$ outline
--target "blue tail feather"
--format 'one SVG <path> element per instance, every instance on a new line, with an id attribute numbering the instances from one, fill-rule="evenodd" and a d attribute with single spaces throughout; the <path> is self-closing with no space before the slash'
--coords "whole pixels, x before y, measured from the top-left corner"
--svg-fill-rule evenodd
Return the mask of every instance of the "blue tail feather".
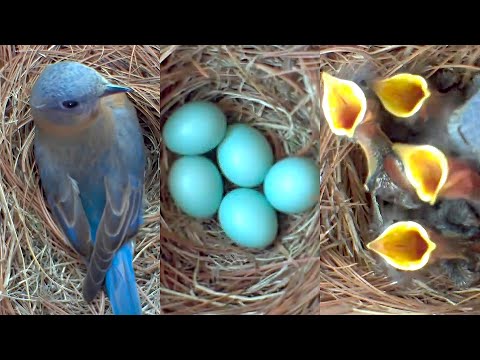
<path id="1" fill-rule="evenodd" d="M 133 247 L 131 242 L 128 242 L 120 248 L 114 257 L 111 267 L 107 272 L 105 281 L 106 291 L 111 303 L 114 315 L 141 315 L 142 313 L 141 305 L 135 279 L 133 264 Z"/>

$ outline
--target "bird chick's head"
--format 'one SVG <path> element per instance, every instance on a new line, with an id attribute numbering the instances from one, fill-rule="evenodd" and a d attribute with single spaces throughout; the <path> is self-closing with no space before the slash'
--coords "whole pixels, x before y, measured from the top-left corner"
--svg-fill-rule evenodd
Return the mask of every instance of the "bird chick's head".
<path id="1" fill-rule="evenodd" d="M 429 234 L 420 224 L 412 221 L 401 221 L 391 225 L 379 236 L 374 240 L 367 244 L 367 248 L 373 251 L 379 255 L 390 265 L 397 269 L 405 271 L 415 271 L 424 267 L 429 261 L 431 254 L 438 246 L 431 240 Z"/>
<path id="2" fill-rule="evenodd" d="M 431 94 L 427 81 L 421 76 L 408 73 L 401 73 L 386 79 L 376 80 L 371 82 L 371 86 L 373 90 L 379 98 L 386 110 L 390 113 L 400 118 L 407 118 L 416 114 L 422 107 L 426 100 L 430 98 Z"/>
<path id="3" fill-rule="evenodd" d="M 324 72 L 322 73 L 323 87 L 322 109 L 327 122 L 331 130 L 335 135 L 342 136 L 353 137 L 356 129 L 360 123 L 364 120 L 367 109 L 367 99 L 361 88 L 357 84 L 352 81 L 338 78 Z"/>
<path id="4" fill-rule="evenodd" d="M 417 145 L 396 143 L 391 147 L 401 160 L 404 167 L 406 177 L 415 190 L 420 200 L 429 204 L 434 205 L 448 178 L 449 174 L 449 167 L 448 160 L 444 153 L 439 149 L 430 145 Z"/>
<path id="5" fill-rule="evenodd" d="M 32 89 L 30 104 L 35 122 L 41 125 L 45 124 L 58 127 L 77 126 L 83 126 L 91 120 L 98 106 L 99 101 L 102 97 L 131 90 L 130 88 L 111 84 L 95 70 L 78 62 L 64 61 L 47 66 L 35 83 Z"/>

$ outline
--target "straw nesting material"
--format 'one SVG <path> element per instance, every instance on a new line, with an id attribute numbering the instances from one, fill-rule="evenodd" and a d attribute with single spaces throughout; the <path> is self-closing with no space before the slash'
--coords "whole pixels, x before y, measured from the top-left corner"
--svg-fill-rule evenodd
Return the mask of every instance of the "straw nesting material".
<path id="1" fill-rule="evenodd" d="M 169 168 L 176 157 L 161 144 L 161 151 L 161 260 L 160 285 L 162 313 L 167 314 L 319 314 L 320 248 L 319 205 L 300 215 L 279 217 L 280 230 L 278 238 L 272 246 L 264 250 L 251 250 L 236 246 L 223 234 L 216 218 L 202 221 L 193 219 L 184 214 L 174 205 L 166 184 Z M 173 111 L 189 101 L 205 100 L 214 102 L 224 111 L 230 123 L 248 123 L 263 132 L 273 147 L 276 161 L 288 155 L 304 155 L 312 158 L 320 165 L 319 131 L 320 127 L 320 108 L 318 68 L 320 64 L 311 59 L 312 52 L 309 46 L 170 46 L 163 49 L 161 57 L 161 95 L 160 118 L 163 124 Z"/>
<path id="2" fill-rule="evenodd" d="M 28 104 L 31 88 L 40 73 L 47 64 L 63 60 L 76 60 L 94 68 L 114 83 L 131 87 L 135 90 L 128 95 L 136 106 L 144 134 L 147 158 L 145 193 L 145 222 L 136 238 L 134 266 L 144 314 L 160 314 L 159 273 L 160 248 L 159 237 L 159 155 L 160 135 L 159 116 L 160 46 L 4 46 L 0 48 L 0 106 L 2 118 L 0 132 L 0 314 L 111 314 L 110 303 L 103 292 L 89 305 L 83 300 L 81 292 L 86 269 L 51 218 L 40 187 L 37 168 L 34 163 L 33 148 L 33 124 Z"/>

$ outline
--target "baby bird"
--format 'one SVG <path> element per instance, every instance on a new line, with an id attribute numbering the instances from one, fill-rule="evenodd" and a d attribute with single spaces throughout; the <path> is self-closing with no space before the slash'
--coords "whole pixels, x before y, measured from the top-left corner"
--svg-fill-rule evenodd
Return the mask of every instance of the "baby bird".
<path id="1" fill-rule="evenodd" d="M 410 119 L 421 110 L 425 102 L 430 98 L 431 94 L 427 81 L 422 76 L 408 73 L 400 73 L 388 78 L 378 79 L 372 80 L 369 85 L 378 97 L 386 110 L 397 118 L 405 118 Z"/>
<path id="2" fill-rule="evenodd" d="M 404 140 L 417 140 L 412 143 L 392 142 L 381 126 L 394 122 L 391 118 L 385 117 L 378 103 L 373 99 L 368 100 L 359 85 L 352 81 L 335 77 L 322 72 L 323 87 L 322 108 L 327 123 L 334 134 L 347 137 L 361 146 L 365 154 L 368 165 L 368 174 L 365 183 L 366 189 L 375 195 L 409 208 L 419 207 L 418 199 L 433 206 L 439 197 L 447 199 L 463 199 L 480 203 L 480 176 L 475 166 L 464 159 L 454 156 L 449 145 L 454 140 L 445 128 L 462 118 L 465 126 L 473 126 L 472 117 L 466 114 L 473 111 L 477 100 L 480 105 L 480 95 L 474 94 L 464 106 L 455 112 L 455 119 L 447 121 L 447 117 L 457 100 L 443 104 L 437 102 L 444 94 L 431 88 L 423 77 L 406 73 L 400 74 L 389 78 L 369 81 L 383 106 L 393 115 L 410 121 L 412 117 L 424 111 L 424 116 L 412 123 L 407 122 L 408 126 L 426 125 L 419 133 Z M 459 99 L 454 96 L 444 99 Z"/>
<path id="3" fill-rule="evenodd" d="M 474 164 L 456 157 L 450 156 L 446 156 L 442 150 L 430 145 L 425 145 L 403 144 L 397 143 L 392 146 L 394 151 L 401 160 L 407 178 L 421 200 L 433 206 L 438 198 L 456 200 L 460 198 L 480 205 L 480 174 Z"/>
<path id="4" fill-rule="evenodd" d="M 401 73 L 388 78 L 378 78 L 371 80 L 368 84 L 382 103 L 386 114 L 382 117 L 381 128 L 393 142 L 416 144 L 426 144 L 435 146 L 445 151 L 449 142 L 446 119 L 448 119 L 454 110 L 464 102 L 464 94 L 458 87 L 453 73 L 442 71 L 428 80 L 421 76 L 410 73 Z"/>
<path id="5" fill-rule="evenodd" d="M 471 203 L 465 200 L 452 200 L 444 199 L 439 201 L 433 206 L 424 206 L 420 209 L 416 209 L 410 213 L 411 218 L 420 219 L 428 226 L 434 229 L 443 235 L 449 237 L 460 237 L 465 239 L 474 240 L 480 236 L 480 213 L 478 207 Z"/>
<path id="6" fill-rule="evenodd" d="M 373 78 L 367 82 L 378 100 L 366 99 L 365 93 L 352 81 L 324 75 L 324 94 L 322 106 L 327 122 L 334 134 L 347 137 L 361 146 L 367 158 L 368 174 L 365 186 L 373 194 L 374 214 L 374 227 L 382 230 L 380 235 L 366 246 L 383 258 L 389 266 L 401 272 L 422 272 L 426 270 L 442 269 L 458 287 L 468 286 L 475 278 L 472 271 L 477 262 L 478 252 L 472 239 L 479 234 L 479 220 L 476 209 L 480 199 L 480 180 L 476 167 L 451 152 L 449 135 L 447 129 L 449 116 L 463 102 L 459 91 L 453 84 L 443 87 L 441 92 L 434 80 L 428 81 L 421 76 L 408 73 L 403 73 L 387 78 Z M 392 211 L 387 211 L 386 204 Z"/>
<path id="7" fill-rule="evenodd" d="M 389 225 L 379 236 L 367 244 L 367 248 L 371 250 L 378 255 L 389 265 L 400 272 L 394 276 L 401 279 L 403 273 L 408 279 L 413 277 L 408 273 L 419 272 L 415 277 L 422 278 L 426 272 L 435 272 L 440 270 L 447 275 L 457 288 L 463 288 L 471 285 L 476 278 L 473 272 L 477 260 L 478 250 L 472 242 L 465 241 L 463 238 L 443 235 L 434 229 L 425 225 L 422 220 L 402 220 Z M 412 219 L 411 214 L 405 214 L 404 218 Z M 389 215 L 383 212 L 384 218 L 388 218 Z"/>
<path id="8" fill-rule="evenodd" d="M 35 125 L 35 155 L 44 192 L 54 218 L 75 250 L 81 255 L 87 265 L 87 272 L 83 287 L 83 296 L 87 302 L 92 301 L 104 284 L 114 314 L 141 314 L 141 307 L 133 267 L 134 237 L 143 221 L 142 199 L 143 195 L 145 159 L 143 139 L 135 108 L 126 95 L 130 88 L 112 84 L 93 69 L 77 62 L 64 61 L 47 66 L 33 86 L 30 103 Z"/>
<path id="9" fill-rule="evenodd" d="M 421 202 L 417 197 L 404 172 L 400 158 L 393 152 L 392 143 L 381 129 L 377 118 L 380 105 L 373 99 L 368 101 L 362 89 L 353 81 L 338 78 L 322 72 L 323 88 L 322 107 L 325 118 L 332 132 L 339 136 L 345 136 L 360 145 L 367 159 L 368 173 L 365 183 L 365 188 L 373 194 L 392 201 L 407 208 L 415 208 L 421 206 Z"/>

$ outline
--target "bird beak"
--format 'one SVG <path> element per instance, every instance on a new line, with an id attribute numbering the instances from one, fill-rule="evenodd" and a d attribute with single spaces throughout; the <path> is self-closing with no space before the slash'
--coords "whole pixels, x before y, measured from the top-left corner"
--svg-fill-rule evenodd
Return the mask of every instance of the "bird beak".
<path id="1" fill-rule="evenodd" d="M 367 248 L 373 251 L 379 255 L 390 265 L 400 270 L 409 271 L 416 271 L 422 269 L 429 261 L 431 254 L 438 246 L 431 240 L 427 230 L 417 223 L 412 221 L 402 221 L 389 226 L 381 235 L 371 242 L 367 244 Z"/>
<path id="2" fill-rule="evenodd" d="M 449 167 L 447 158 L 442 151 L 430 145 L 416 145 L 395 143 L 392 147 L 393 150 L 398 156 L 402 162 L 405 172 L 406 177 L 415 190 L 419 199 L 432 205 L 434 205 L 440 192 L 445 184 L 449 175 Z"/>
<path id="3" fill-rule="evenodd" d="M 131 92 L 132 90 L 131 88 L 117 85 L 111 84 L 107 84 L 104 89 L 104 91 L 101 97 L 107 96 L 119 93 Z"/>
<path id="4" fill-rule="evenodd" d="M 405 73 L 381 80 L 376 80 L 371 83 L 371 87 L 378 97 L 386 110 L 395 116 L 402 118 L 407 118 L 412 116 L 418 112 L 424 103 L 431 95 L 427 82 L 422 76 Z"/>
<path id="5" fill-rule="evenodd" d="M 323 89 L 322 107 L 324 115 L 331 130 L 336 135 L 352 138 L 358 125 L 361 123 L 365 116 L 367 105 L 366 96 L 360 87 L 354 82 L 337 78 L 325 72 L 322 73 Z"/>

